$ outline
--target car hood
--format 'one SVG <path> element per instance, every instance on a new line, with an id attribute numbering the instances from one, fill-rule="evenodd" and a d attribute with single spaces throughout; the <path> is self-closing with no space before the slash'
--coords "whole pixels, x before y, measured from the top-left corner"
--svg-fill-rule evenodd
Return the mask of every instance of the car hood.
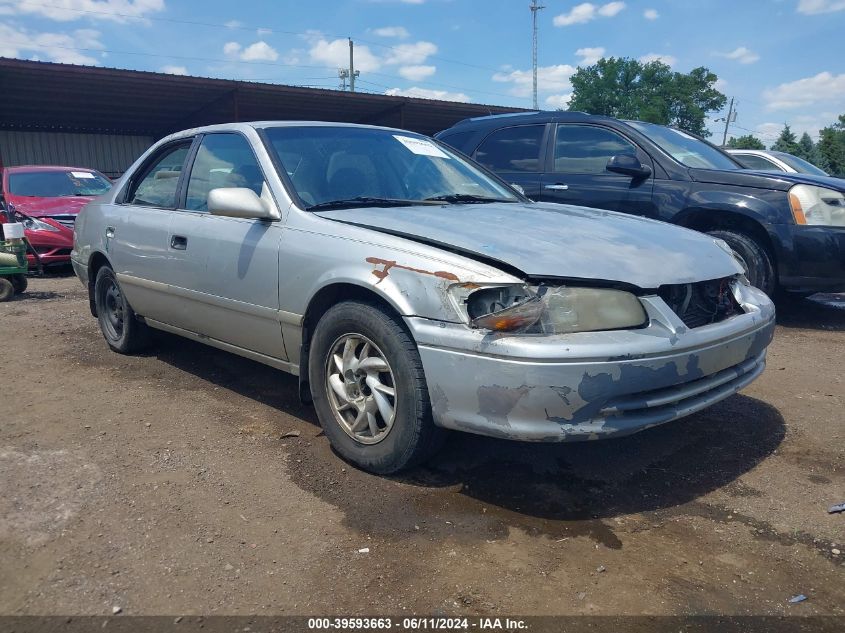
<path id="1" fill-rule="evenodd" d="M 775 172 L 748 170 L 723 170 L 689 169 L 690 174 L 693 179 L 699 182 L 732 186 L 737 186 L 786 191 L 796 184 L 807 184 L 825 187 L 845 192 L 845 180 L 837 178 L 797 173 Z"/>
<path id="2" fill-rule="evenodd" d="M 10 201 L 16 209 L 33 217 L 38 217 L 58 215 L 74 215 L 78 214 L 80 210 L 94 198 L 89 196 L 73 196 L 46 198 L 10 196 Z"/>
<path id="3" fill-rule="evenodd" d="M 573 206 L 543 203 L 525 204 L 498 204 L 446 205 L 390 208 L 360 208 L 316 212 L 321 217 L 455 249 L 461 252 L 504 263 L 534 278 L 550 277 L 606 281 L 632 285 L 645 289 L 653 289 L 665 284 L 679 284 L 727 277 L 743 271 L 737 261 L 708 236 L 675 226 L 624 214 Z"/>

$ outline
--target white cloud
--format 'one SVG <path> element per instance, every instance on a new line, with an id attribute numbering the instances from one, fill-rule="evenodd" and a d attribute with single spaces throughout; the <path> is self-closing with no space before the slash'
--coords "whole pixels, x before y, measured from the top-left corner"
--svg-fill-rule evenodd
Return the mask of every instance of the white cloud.
<path id="1" fill-rule="evenodd" d="M 580 48 L 575 52 L 576 56 L 581 57 L 579 65 L 589 66 L 594 64 L 605 55 L 606 49 L 602 47 Z"/>
<path id="2" fill-rule="evenodd" d="M 268 28 L 265 28 L 261 27 L 263 28 L 258 28 L 256 31 L 258 37 L 260 38 L 264 37 L 273 33 L 272 29 Z"/>
<path id="3" fill-rule="evenodd" d="M 845 107 L 845 73 L 837 75 L 827 72 L 822 72 L 817 75 L 781 84 L 775 88 L 764 91 L 763 95 L 768 110 L 778 110 L 798 108 L 817 105 L 819 103 L 832 103 L 838 108 Z"/>
<path id="4" fill-rule="evenodd" d="M 278 53 L 272 46 L 261 40 L 243 48 L 239 43 L 232 41 L 226 43 L 223 48 L 224 55 L 230 58 L 242 61 L 276 61 L 279 57 Z"/>
<path id="5" fill-rule="evenodd" d="M 137 22 L 137 18 L 143 18 L 150 14 L 165 10 L 165 0 L 54 0 L 50 2 L 44 2 L 40 0 L 0 0 L 0 14 L 7 15 L 35 15 L 55 21 L 68 22 L 84 19 L 89 20 L 103 20 L 124 23 L 130 20 Z"/>
<path id="6" fill-rule="evenodd" d="M 424 63 L 429 56 L 436 54 L 438 49 L 436 45 L 430 42 L 424 41 L 420 41 L 414 43 L 402 44 L 392 47 L 384 61 L 387 65 L 400 64 L 408 64 L 415 65 Z"/>
<path id="7" fill-rule="evenodd" d="M 224 24 L 227 28 L 236 29 L 240 29 L 245 27 L 245 26 L 241 21 L 237 20 L 230 20 L 224 23 Z"/>
<path id="8" fill-rule="evenodd" d="M 828 13 L 845 10 L 845 0 L 800 0 L 797 7 L 797 12 L 810 15 Z"/>
<path id="9" fill-rule="evenodd" d="M 354 49 L 354 58 L 355 68 L 363 73 L 377 71 L 384 66 L 400 66 L 399 74 L 412 81 L 419 81 L 435 72 L 435 66 L 425 65 L 427 58 L 437 52 L 437 46 L 431 42 L 419 41 L 418 42 L 398 44 L 389 48 L 383 58 L 377 55 L 364 45 L 356 45 Z M 310 45 L 308 53 L 311 61 L 331 67 L 347 67 L 349 60 L 349 44 L 347 39 L 328 40 L 318 31 L 306 35 Z"/>
<path id="10" fill-rule="evenodd" d="M 419 98 L 440 100 L 449 101 L 470 102 L 471 98 L 463 92 L 451 92 L 439 90 L 434 90 L 416 87 L 407 89 L 393 88 L 386 91 L 384 94 L 392 96 L 403 96 Z"/>
<path id="11" fill-rule="evenodd" d="M 737 61 L 743 64 L 750 64 L 759 60 L 760 56 L 749 49 L 747 47 L 741 46 L 730 52 L 726 53 L 715 53 L 718 56 Z"/>
<path id="12" fill-rule="evenodd" d="M 713 88 L 721 92 L 725 92 L 728 87 L 728 81 L 722 78 L 718 78 L 714 84 L 713 83 Z"/>
<path id="13" fill-rule="evenodd" d="M 659 14 L 657 10 L 653 9 L 646 9 L 643 14 L 644 18 L 648 20 L 656 20 L 659 18 Z"/>
<path id="14" fill-rule="evenodd" d="M 554 26 L 566 26 L 585 23 L 593 20 L 597 17 L 613 17 L 623 10 L 626 6 L 624 2 L 611 2 L 601 5 L 586 2 L 575 6 L 569 12 L 558 15 L 554 17 L 553 22 Z"/>
<path id="15" fill-rule="evenodd" d="M 188 75 L 188 71 L 185 66 L 171 65 L 164 65 L 160 70 L 160 72 L 168 74 L 179 75 Z"/>
<path id="16" fill-rule="evenodd" d="M 409 66 L 404 66 L 399 68 L 399 75 L 411 81 L 420 81 L 433 75 L 436 71 L 436 67 L 429 65 L 413 65 Z"/>
<path id="17" fill-rule="evenodd" d="M 572 95 L 569 93 L 565 94 L 551 95 L 546 98 L 544 102 L 547 107 L 551 109 L 565 109 L 567 108 Z"/>
<path id="18" fill-rule="evenodd" d="M 347 39 L 337 39 L 330 41 L 318 36 L 317 40 L 312 40 L 309 54 L 312 61 L 331 67 L 348 67 L 349 57 L 349 44 Z M 354 58 L 355 68 L 361 72 L 376 71 L 381 67 L 381 60 L 371 52 L 367 46 L 357 44 L 354 49 Z"/>
<path id="19" fill-rule="evenodd" d="M 538 67 L 538 92 L 556 92 L 561 93 L 571 90 L 570 78 L 578 68 L 567 64 Z M 494 81 L 513 84 L 509 92 L 513 95 L 519 97 L 527 97 L 531 95 L 533 82 L 532 70 L 514 70 L 513 71 L 496 73 L 492 77 Z"/>
<path id="20" fill-rule="evenodd" d="M 623 10 L 626 6 L 624 2 L 618 1 L 613 2 L 600 6 L 597 12 L 600 16 L 607 17 L 613 17 Z"/>
<path id="21" fill-rule="evenodd" d="M 71 50 L 76 48 L 97 49 L 104 49 L 103 44 L 99 41 L 100 33 L 92 29 L 79 29 L 69 33 L 36 32 L 25 29 L 16 28 L 0 22 L 0 57 L 20 58 L 29 57 L 63 63 L 86 65 L 99 65 L 98 59 L 77 50 Z"/>
<path id="22" fill-rule="evenodd" d="M 379 28 L 373 30 L 374 34 L 381 37 L 389 38 L 406 39 L 411 35 L 408 30 L 401 26 L 388 26 Z"/>
<path id="23" fill-rule="evenodd" d="M 671 67 L 677 65 L 677 58 L 671 55 L 655 53 L 649 53 L 640 57 L 639 61 L 645 64 L 656 61 L 661 62 Z"/>

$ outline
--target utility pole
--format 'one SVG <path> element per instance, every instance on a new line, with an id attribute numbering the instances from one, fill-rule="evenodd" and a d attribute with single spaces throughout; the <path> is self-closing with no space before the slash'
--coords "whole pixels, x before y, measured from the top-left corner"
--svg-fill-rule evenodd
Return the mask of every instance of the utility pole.
<path id="1" fill-rule="evenodd" d="M 350 91 L 355 93 L 355 79 L 361 73 L 354 71 L 354 45 L 352 39 L 348 37 L 349 45 L 349 81 Z"/>
<path id="2" fill-rule="evenodd" d="M 538 34 L 537 15 L 538 11 L 546 7 L 542 5 L 538 5 L 538 0 L 532 0 L 532 4 L 529 7 L 532 13 L 533 26 L 532 57 L 533 81 L 533 108 L 538 111 L 538 81 L 537 76 L 538 58 Z"/>
<path id="3" fill-rule="evenodd" d="M 347 80 L 349 76 L 349 70 L 345 68 L 338 68 L 338 76 L 341 80 L 341 84 L 340 88 L 342 91 L 346 91 L 347 85 Z"/>
<path id="4" fill-rule="evenodd" d="M 729 127 L 730 123 L 736 121 L 736 114 L 733 107 L 734 105 L 734 98 L 732 97 L 730 101 L 729 110 L 728 114 L 725 118 L 725 125 L 723 137 L 722 148 L 726 145 Z"/>

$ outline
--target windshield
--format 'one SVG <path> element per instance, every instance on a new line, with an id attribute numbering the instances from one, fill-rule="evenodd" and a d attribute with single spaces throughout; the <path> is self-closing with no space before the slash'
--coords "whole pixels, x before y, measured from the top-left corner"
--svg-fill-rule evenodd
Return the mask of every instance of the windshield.
<path id="1" fill-rule="evenodd" d="M 633 121 L 626 122 L 645 135 L 653 142 L 679 162 L 688 167 L 722 170 L 736 170 L 742 168 L 731 157 L 721 150 L 683 131 L 655 124 Z"/>
<path id="2" fill-rule="evenodd" d="M 63 171 L 49 171 L 15 172 L 9 173 L 9 191 L 12 195 L 34 197 L 96 196 L 106 193 L 111 189 L 112 183 L 102 176 L 94 172 L 82 170 Z"/>
<path id="3" fill-rule="evenodd" d="M 395 206 L 432 203 L 481 203 L 491 201 L 516 202 L 520 199 L 509 189 L 446 148 L 423 136 L 396 130 L 332 126 L 293 126 L 266 128 L 266 134 L 273 150 L 282 164 L 296 192 L 307 208 L 339 206 Z"/>
<path id="4" fill-rule="evenodd" d="M 805 160 L 793 155 L 781 152 L 772 152 L 772 154 L 780 160 L 800 173 L 823 176 L 828 176 L 828 173 Z"/>

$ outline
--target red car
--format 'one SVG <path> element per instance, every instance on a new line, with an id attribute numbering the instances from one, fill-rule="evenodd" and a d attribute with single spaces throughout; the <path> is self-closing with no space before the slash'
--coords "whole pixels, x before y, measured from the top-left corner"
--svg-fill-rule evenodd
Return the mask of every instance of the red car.
<path id="1" fill-rule="evenodd" d="M 2 196 L 8 213 L 0 213 L 0 222 L 8 221 L 8 214 L 20 214 L 17 220 L 24 224 L 26 237 L 39 254 L 42 265 L 69 264 L 73 240 L 73 227 L 76 216 L 81 208 L 95 197 L 110 190 L 113 183 L 106 177 L 93 169 L 56 166 L 17 166 L 2 168 Z M 34 256 L 29 255 L 31 268 L 35 266 Z"/>

